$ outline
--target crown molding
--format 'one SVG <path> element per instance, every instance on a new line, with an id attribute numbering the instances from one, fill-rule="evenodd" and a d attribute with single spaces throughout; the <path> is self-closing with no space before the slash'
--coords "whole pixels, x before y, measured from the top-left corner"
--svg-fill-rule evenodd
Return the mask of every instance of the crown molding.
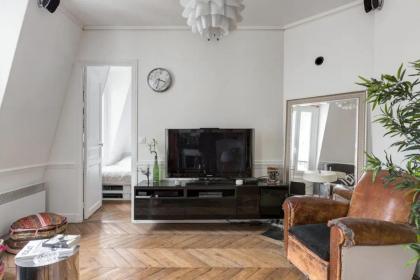
<path id="1" fill-rule="evenodd" d="M 93 30 L 97 31 L 120 30 L 129 30 L 150 31 L 190 31 L 191 29 L 187 26 L 180 26 L 176 25 L 172 26 L 99 26 L 87 25 L 82 27 L 84 31 L 87 31 Z M 239 26 L 237 30 L 240 31 L 281 31 L 285 29 L 281 26 Z"/>
<path id="2" fill-rule="evenodd" d="M 314 21 L 339 13 L 343 12 L 352 8 L 363 4 L 362 0 L 357 0 L 347 4 L 339 7 L 313 16 L 288 24 L 283 27 L 285 31 L 286 30 L 291 29 L 310 22 Z"/>
<path id="3" fill-rule="evenodd" d="M 83 24 L 79 18 L 77 17 L 64 6 L 60 6 L 58 10 L 60 13 L 66 17 L 76 25 L 80 28 L 79 29 L 83 30 Z"/>

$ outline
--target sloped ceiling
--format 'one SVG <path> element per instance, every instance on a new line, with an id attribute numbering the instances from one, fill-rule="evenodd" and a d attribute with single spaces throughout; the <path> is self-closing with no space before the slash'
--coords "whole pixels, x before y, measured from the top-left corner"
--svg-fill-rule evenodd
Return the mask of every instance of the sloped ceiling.
<path id="1" fill-rule="evenodd" d="M 19 167 L 20 168 L 47 163 L 56 128 L 67 87 L 72 67 L 78 48 L 81 29 L 59 11 L 52 15 L 44 10 L 39 9 L 35 1 L 29 1 L 25 17 L 23 23 L 0 112 L 0 176 L 2 170 Z M 41 173 L 28 179 L 42 178 L 43 172 L 40 168 Z M 4 178 L 0 178 L 0 194 L 3 188 Z M 14 182 L 18 185 L 33 183 L 34 182 Z M 18 187 L 7 184 L 8 188 Z"/>
<path id="2" fill-rule="evenodd" d="M 178 0 L 88 0 L 67 0 L 63 3 L 68 11 L 72 13 L 85 26 L 185 26 L 185 19 L 181 17 L 182 11 L 182 7 Z M 246 7 L 243 13 L 244 21 L 240 24 L 243 26 L 282 26 L 338 7 L 355 1 L 353 0 L 245 0 L 244 3 Z"/>

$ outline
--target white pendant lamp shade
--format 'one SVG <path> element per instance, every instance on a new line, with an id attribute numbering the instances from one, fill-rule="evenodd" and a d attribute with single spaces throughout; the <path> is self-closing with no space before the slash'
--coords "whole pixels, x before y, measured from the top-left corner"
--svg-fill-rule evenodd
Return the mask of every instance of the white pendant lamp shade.
<path id="1" fill-rule="evenodd" d="M 187 23 L 191 28 L 194 33 L 198 33 L 207 38 L 208 40 L 215 39 L 219 40 L 222 36 L 228 35 L 229 33 L 237 28 L 237 23 L 242 21 L 241 11 L 244 9 L 243 0 L 181 0 L 181 4 L 184 8 L 183 17 L 187 18 Z"/>

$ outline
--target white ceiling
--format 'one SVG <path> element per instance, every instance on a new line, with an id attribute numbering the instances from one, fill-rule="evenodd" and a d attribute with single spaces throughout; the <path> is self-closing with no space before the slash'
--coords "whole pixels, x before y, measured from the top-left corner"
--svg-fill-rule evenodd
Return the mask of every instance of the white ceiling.
<path id="1" fill-rule="evenodd" d="M 182 7 L 178 0 L 67 0 L 62 2 L 65 8 L 85 26 L 150 26 L 154 27 L 165 26 L 185 26 L 185 19 L 181 17 Z M 246 7 L 243 12 L 244 20 L 240 25 L 245 26 L 272 26 L 279 27 L 341 6 L 355 1 L 353 0 L 243 0 Z"/>

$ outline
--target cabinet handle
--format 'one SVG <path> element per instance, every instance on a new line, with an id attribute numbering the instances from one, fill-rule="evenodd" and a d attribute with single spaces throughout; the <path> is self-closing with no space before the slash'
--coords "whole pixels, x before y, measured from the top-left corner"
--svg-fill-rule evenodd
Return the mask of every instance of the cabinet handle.
<path id="1" fill-rule="evenodd" d="M 142 199 L 151 198 L 151 196 L 137 196 L 134 198 L 138 199 Z"/>

